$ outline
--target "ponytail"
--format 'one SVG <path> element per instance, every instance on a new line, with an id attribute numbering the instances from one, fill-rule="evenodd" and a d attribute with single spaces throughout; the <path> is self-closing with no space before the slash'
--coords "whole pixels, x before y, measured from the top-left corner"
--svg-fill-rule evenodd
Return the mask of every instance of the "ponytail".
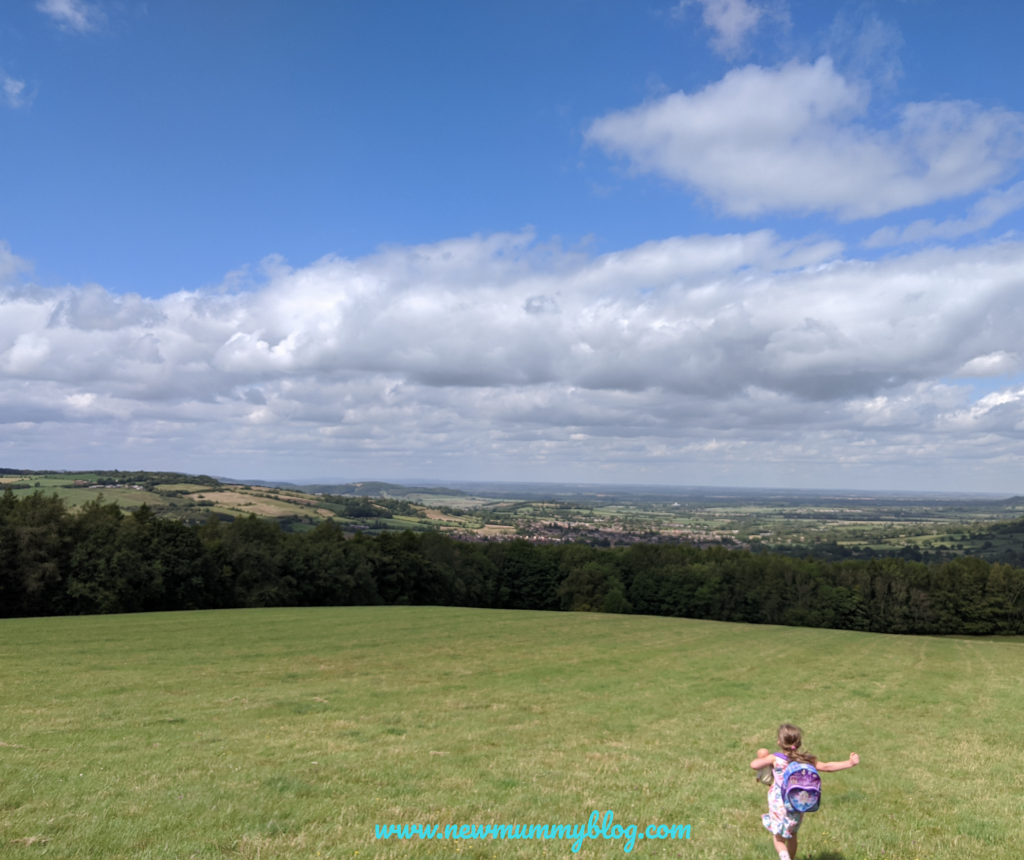
<path id="1" fill-rule="evenodd" d="M 802 729 L 786 722 L 779 727 L 777 739 L 782 752 L 789 762 L 800 762 L 815 766 L 818 760 L 815 756 L 799 751 L 802 741 Z"/>

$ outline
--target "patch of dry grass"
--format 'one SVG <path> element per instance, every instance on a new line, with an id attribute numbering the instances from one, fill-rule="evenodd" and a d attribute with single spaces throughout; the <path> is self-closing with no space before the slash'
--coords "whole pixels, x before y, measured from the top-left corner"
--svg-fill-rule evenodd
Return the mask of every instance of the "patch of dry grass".
<path id="1" fill-rule="evenodd" d="M 191 494 L 187 497 L 194 501 L 204 500 L 213 502 L 217 507 L 244 515 L 253 514 L 263 517 L 277 517 L 293 515 L 310 516 L 313 512 L 305 502 L 268 499 L 242 491 L 207 491 Z"/>

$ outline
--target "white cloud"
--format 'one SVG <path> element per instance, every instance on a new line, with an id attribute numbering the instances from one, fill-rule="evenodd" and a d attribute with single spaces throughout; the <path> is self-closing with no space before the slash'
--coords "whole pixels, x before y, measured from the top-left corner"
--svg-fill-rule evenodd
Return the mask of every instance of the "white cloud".
<path id="1" fill-rule="evenodd" d="M 734 57 L 742 53 L 748 36 L 757 30 L 764 19 L 768 17 L 785 18 L 785 4 L 776 4 L 772 7 L 747 0 L 681 0 L 675 11 L 677 15 L 683 15 L 688 7 L 696 4 L 701 6 L 703 23 L 716 34 L 709 43 L 715 51 L 728 58 Z"/>
<path id="2" fill-rule="evenodd" d="M 28 261 L 13 254 L 8 242 L 0 240 L 0 286 L 9 285 L 19 273 L 32 271 L 32 266 Z"/>
<path id="3" fill-rule="evenodd" d="M 96 30 L 104 23 L 106 17 L 99 5 L 87 3 L 82 0 L 41 0 L 37 3 L 36 8 L 54 20 L 63 30 L 84 33 Z"/>
<path id="4" fill-rule="evenodd" d="M 964 219 L 948 219 L 938 223 L 931 219 L 917 220 L 904 228 L 884 227 L 874 232 L 863 244 L 867 247 L 882 247 L 915 242 L 921 242 L 933 239 L 954 239 L 975 233 L 991 226 L 1003 217 L 1024 206 L 1024 182 L 1019 182 L 1006 189 L 991 191 L 974 204 Z"/>
<path id="5" fill-rule="evenodd" d="M 988 377 L 1004 375 L 1015 372 L 1020 366 L 1020 357 L 1015 353 L 1010 353 L 1003 350 L 977 356 L 968 361 L 955 374 L 962 377 Z"/>
<path id="6" fill-rule="evenodd" d="M 986 109 L 968 101 L 940 101 L 905 104 L 894 127 L 874 129 L 864 122 L 871 97 L 868 87 L 840 76 L 827 56 L 812 64 L 793 61 L 773 70 L 753 65 L 730 71 L 723 79 L 691 95 L 680 91 L 595 120 L 587 131 L 587 141 L 626 158 L 637 173 L 654 173 L 696 189 L 730 214 L 750 216 L 772 211 L 834 213 L 844 220 L 875 217 L 903 209 L 970 194 L 991 187 L 1014 172 L 1024 154 L 1024 115 L 996 108 Z"/>
<path id="7" fill-rule="evenodd" d="M 47 290 L 28 286 L 0 290 L 0 457 L 14 464 L 71 465 L 145 463 L 226 473 L 408 475 L 594 478 L 594 468 L 623 480 L 650 480 L 815 483 L 815 475 L 850 469 L 852 485 L 883 484 L 916 462 L 920 479 L 943 462 L 945 487 L 960 467 L 977 489 L 978 469 L 995 462 L 993 481 L 1008 481 L 1024 458 L 1024 400 L 1015 387 L 972 403 L 970 386 L 942 383 L 953 376 L 1004 373 L 1015 369 L 1024 319 L 1024 243 L 1009 241 L 966 250 L 939 248 L 879 261 L 843 259 L 836 243 L 784 243 L 767 230 L 743 235 L 679 237 L 592 258 L 536 245 L 528 235 L 497 235 L 392 249 L 358 260 L 329 257 L 295 270 L 274 259 L 267 282 L 247 293 L 183 292 L 156 299 L 114 295 L 96 286 Z"/>
<path id="8" fill-rule="evenodd" d="M 903 69 L 899 54 L 904 42 L 902 35 L 895 26 L 882 20 L 877 14 L 862 7 L 851 16 L 841 11 L 834 20 L 825 43 L 825 51 L 846 74 L 855 78 L 874 82 L 885 87 L 891 87 L 903 75 Z"/>
<path id="9" fill-rule="evenodd" d="M 26 86 L 24 81 L 15 79 L 0 71 L 0 89 L 2 89 L 2 94 L 0 98 L 7 106 L 16 109 L 24 106 L 31 100 L 25 89 Z"/>

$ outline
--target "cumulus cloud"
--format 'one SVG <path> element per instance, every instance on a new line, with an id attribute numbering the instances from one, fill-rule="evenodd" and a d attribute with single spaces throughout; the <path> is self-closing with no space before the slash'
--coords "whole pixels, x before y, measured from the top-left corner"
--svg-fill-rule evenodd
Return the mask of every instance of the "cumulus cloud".
<path id="1" fill-rule="evenodd" d="M 13 253 L 8 242 L 0 240 L 0 286 L 10 285 L 19 274 L 32 271 L 32 267 L 29 262 Z"/>
<path id="2" fill-rule="evenodd" d="M 986 109 L 967 101 L 936 101 L 904 104 L 893 127 L 875 129 L 865 122 L 870 100 L 870 88 L 838 73 L 828 56 L 809 64 L 795 60 L 775 69 L 751 65 L 728 72 L 724 78 L 691 95 L 681 91 L 596 119 L 587 130 L 586 139 L 612 155 L 626 156 L 634 172 L 657 174 L 695 189 L 731 215 L 751 216 L 774 211 L 799 213 L 830 212 L 845 220 L 875 217 L 903 209 L 975 193 L 992 186 L 1014 173 L 1024 153 L 1024 115 L 997 108 Z"/>
<path id="3" fill-rule="evenodd" d="M 64 30 L 72 32 L 83 33 L 97 30 L 107 18 L 99 5 L 87 3 L 82 0 L 40 0 L 36 6 L 39 11 L 47 15 Z"/>
<path id="4" fill-rule="evenodd" d="M 2 94 L 0 98 L 7 106 L 16 109 L 24 106 L 31 100 L 26 92 L 26 86 L 25 82 L 11 77 L 0 70 L 0 89 L 2 89 Z"/>
<path id="5" fill-rule="evenodd" d="M 528 234 L 473 237 L 424 246 L 391 248 L 358 260 L 330 256 L 297 270 L 274 260 L 266 283 L 245 293 L 182 292 L 157 299 L 112 294 L 96 286 L 56 289 L 14 285 L 0 292 L 0 453 L 6 459 L 49 446 L 51 465 L 62 434 L 73 433 L 79 458 L 128 445 L 148 462 L 174 451 L 179 466 L 202 449 L 222 474 L 232 462 L 289 463 L 359 462 L 362 472 L 416 468 L 469 477 L 511 468 L 540 478 L 581 458 L 592 469 L 629 468 L 681 469 L 683 464 L 734 465 L 740 482 L 768 464 L 827 463 L 878 469 L 926 450 L 967 461 L 1023 456 L 1024 401 L 1016 387 L 974 403 L 968 387 L 941 382 L 957 375 L 1001 374 L 1015 367 L 1024 317 L 1024 243 L 1009 241 L 969 250 L 933 249 L 882 261 L 846 259 L 837 243 L 785 243 L 768 230 L 739 235 L 677 237 L 595 257 L 538 246 Z"/>
<path id="6" fill-rule="evenodd" d="M 1024 182 L 1019 182 L 1006 189 L 989 192 L 972 206 L 966 217 L 959 219 L 948 219 L 937 223 L 932 219 L 918 220 L 903 228 L 888 226 L 875 231 L 864 243 L 866 247 L 881 247 L 939 239 L 954 239 L 986 229 L 1005 216 L 1024 206 Z"/>
<path id="7" fill-rule="evenodd" d="M 713 49 L 727 58 L 735 57 L 743 52 L 748 36 L 752 35 L 766 18 L 777 18 L 786 19 L 785 4 L 777 3 L 770 6 L 746 0 L 682 0 L 675 9 L 676 16 L 683 16 L 688 7 L 695 5 L 701 6 L 703 23 L 715 33 L 710 43 Z"/>
<path id="8" fill-rule="evenodd" d="M 1020 368 L 1020 358 L 1018 354 L 1006 352 L 1005 349 L 974 357 L 963 365 L 955 375 L 963 377 L 987 377 L 998 376 L 1012 373 Z"/>

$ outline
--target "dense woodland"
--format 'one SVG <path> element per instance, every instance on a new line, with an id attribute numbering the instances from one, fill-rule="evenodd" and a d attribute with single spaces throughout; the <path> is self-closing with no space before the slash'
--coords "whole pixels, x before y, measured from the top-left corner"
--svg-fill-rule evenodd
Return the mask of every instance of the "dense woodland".
<path id="1" fill-rule="evenodd" d="M 131 514 L 99 499 L 72 513 L 58 497 L 39 492 L 19 498 L 8 490 L 0 498 L 0 616 L 13 617 L 235 607 L 418 604 L 521 609 L 619 612 L 896 633 L 961 634 L 1024 634 L 1024 570 L 971 557 L 930 564 L 899 558 L 833 562 L 735 550 L 659 544 L 606 549 L 577 544 L 535 545 L 525 541 L 466 544 L 433 532 L 385 533 L 376 538 L 346 537 L 340 527 L 329 522 L 303 534 L 284 533 L 275 522 L 249 517 L 225 523 L 214 517 L 201 527 L 156 517 L 145 507 Z"/>

